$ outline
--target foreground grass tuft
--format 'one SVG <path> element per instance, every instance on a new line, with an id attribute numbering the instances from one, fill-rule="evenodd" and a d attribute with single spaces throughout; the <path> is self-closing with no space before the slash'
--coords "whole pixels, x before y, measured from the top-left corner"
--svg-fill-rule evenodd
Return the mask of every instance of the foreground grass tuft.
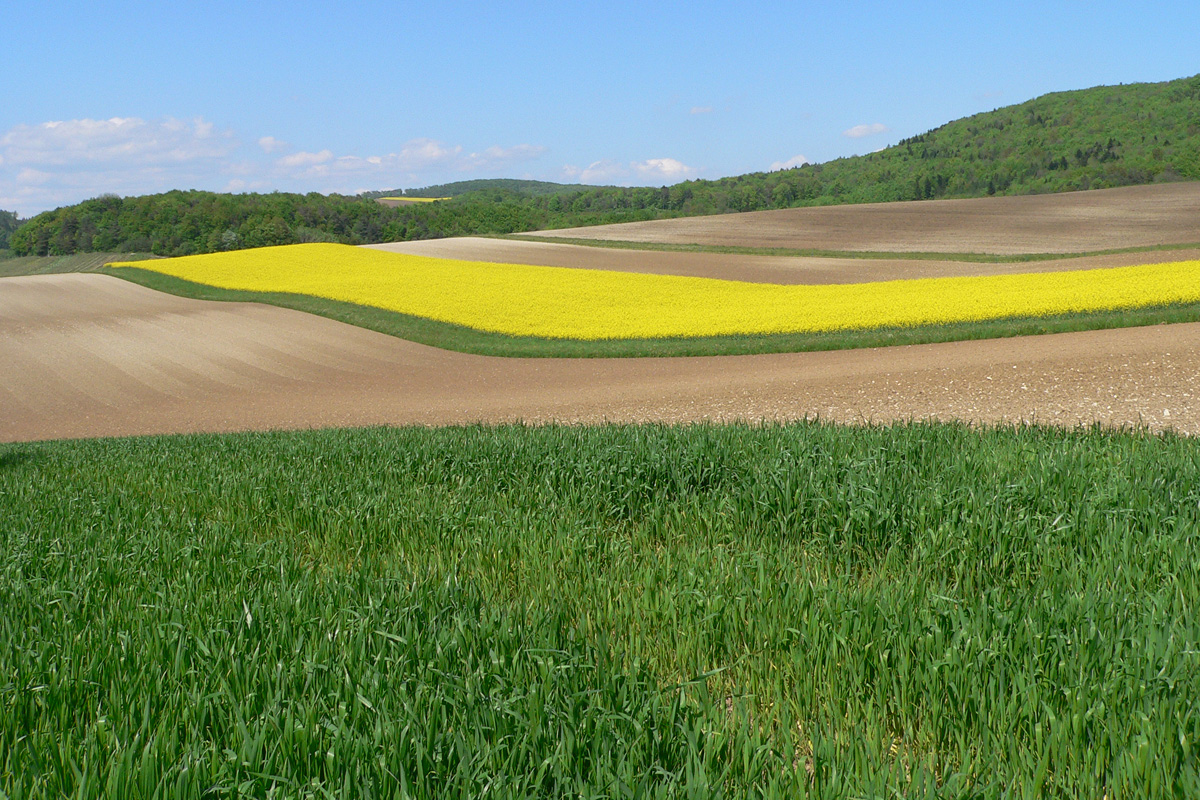
<path id="1" fill-rule="evenodd" d="M 1192 440 L 1140 431 L 986 429 L 930 424 L 855 429 L 808 422 L 781 426 L 387 429 L 80 441 L 0 446 L 0 794 L 11 798 L 74 797 L 1185 797 L 1200 794 L 1200 447 Z"/>

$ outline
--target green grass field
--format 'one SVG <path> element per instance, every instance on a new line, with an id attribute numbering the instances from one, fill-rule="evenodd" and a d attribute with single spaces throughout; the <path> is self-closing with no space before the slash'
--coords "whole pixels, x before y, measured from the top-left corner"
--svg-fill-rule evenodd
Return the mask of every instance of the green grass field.
<path id="1" fill-rule="evenodd" d="M 117 439 L 0 446 L 0 792 L 6 798 L 107 797 L 931 797 L 1179 798 L 1200 796 L 1200 444 L 1144 431 L 984 429 L 926 423 L 863 429 L 805 422 L 787 425 L 390 429 Z"/>

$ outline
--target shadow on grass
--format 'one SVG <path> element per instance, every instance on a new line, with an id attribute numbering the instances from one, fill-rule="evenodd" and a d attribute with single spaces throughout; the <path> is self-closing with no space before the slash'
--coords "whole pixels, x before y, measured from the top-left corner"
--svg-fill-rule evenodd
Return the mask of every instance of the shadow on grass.
<path id="1" fill-rule="evenodd" d="M 16 448 L 12 449 L 0 449 L 0 470 L 6 470 L 15 468 L 36 460 L 40 460 L 43 456 L 40 454 L 24 448 Z"/>

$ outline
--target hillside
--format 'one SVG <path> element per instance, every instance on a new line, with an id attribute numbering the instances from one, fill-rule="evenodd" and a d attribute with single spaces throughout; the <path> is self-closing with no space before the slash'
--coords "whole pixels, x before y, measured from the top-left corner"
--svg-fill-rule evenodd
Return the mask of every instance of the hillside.
<path id="1" fill-rule="evenodd" d="M 1162 83 L 1128 85 L 1049 94 L 1027 102 L 951 122 L 877 153 L 850 159 L 842 159 L 812 168 L 825 196 L 845 202 L 855 202 L 1057 192 L 1141 184 L 1182 179 L 1200 179 L 1200 76 Z"/>
<path id="2" fill-rule="evenodd" d="M 1022 103 L 951 122 L 875 153 L 774 172 L 658 187 L 594 187 L 514 180 L 466 181 L 406 191 L 408 197 L 451 197 L 446 202 L 385 208 L 372 199 L 395 191 L 349 197 L 316 195 L 221 195 L 205 192 L 175 192 L 140 198 L 105 197 L 38 215 L 12 234 L 10 246 L 17 255 L 66 255 L 94 250 L 150 251 L 157 255 L 179 255 L 293 242 L 328 241 L 357 244 L 483 234 L 496 234 L 791 207 L 1045 193 L 1200 179 L 1200 75 L 1196 76 L 1162 83 L 1124 85 L 1050 94 Z"/>
<path id="3" fill-rule="evenodd" d="M 632 187 L 573 187 L 569 201 L 561 192 L 525 191 L 526 203 L 560 217 L 576 213 L 621 210 L 656 210 L 659 216 L 685 216 L 814 205 L 1065 192 L 1200 178 L 1200 79 L 1199 75 L 1167 82 L 1121 85 L 1048 94 L 1032 100 L 950 122 L 875 153 L 769 173 L 755 173 L 711 181 L 697 180 L 657 189 Z M 463 187 L 461 194 L 497 186 L 469 186 L 494 182 L 466 182 L 407 192 L 415 196 L 451 196 L 450 187 Z"/>

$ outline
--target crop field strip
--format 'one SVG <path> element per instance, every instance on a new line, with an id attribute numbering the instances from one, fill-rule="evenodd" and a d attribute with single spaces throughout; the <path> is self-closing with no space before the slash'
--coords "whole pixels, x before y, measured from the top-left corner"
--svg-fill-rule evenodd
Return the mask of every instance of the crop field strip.
<path id="1" fill-rule="evenodd" d="M 538 238 L 599 239 L 636 243 L 773 248 L 801 250 L 898 252 L 902 251 L 1018 255 L 1030 253 L 1074 253 L 1195 243 L 1200 212 L 1200 181 L 1057 194 L 899 202 L 784 209 L 543 231 L 536 232 Z"/>
<path id="2" fill-rule="evenodd" d="M 376 202 L 382 205 L 390 207 L 398 207 L 412 205 L 421 205 L 449 199 L 444 197 L 404 197 L 395 196 L 376 198 Z"/>
<path id="3" fill-rule="evenodd" d="M 526 422 L 686 421 L 820 418 L 855 423 L 931 418 L 979 423 L 1035 421 L 1060 425 L 1150 426 L 1200 434 L 1200 324 L 1190 323 L 897 347 L 731 357 L 546 359 L 482 357 L 423 345 L 364 329 L 379 320 L 367 315 L 348 325 L 308 313 L 256 303 L 207 302 L 154 291 L 107 275 L 81 274 L 6 278 L 0 293 L 0 362 L 9 366 L 0 382 L 0 441 L 184 432 L 370 425 Z M 348 313 L 366 314 L 362 307 L 347 307 Z"/>
<path id="4" fill-rule="evenodd" d="M 181 279 L 231 290 L 298 294 L 363 305 L 507 336 L 576 340 L 660 339 L 899 329 L 1189 305 L 1200 302 L 1200 262 L 1180 262 L 1082 271 L 912 280 L 828 286 L 781 286 L 685 277 L 436 259 L 327 244 L 310 244 L 141 262 L 137 266 Z"/>
<path id="5" fill-rule="evenodd" d="M 1200 321 L 1200 304 L 1159 307 L 958 324 L 813 333 L 590 341 L 506 336 L 391 311 L 300 294 L 256 292 L 221 289 L 130 266 L 100 270 L 156 290 L 196 299 L 263 303 L 308 312 L 431 346 L 480 355 L 565 358 L 706 356 L 786 353 L 912 345 Z"/>
<path id="6" fill-rule="evenodd" d="M 0 446 L 0 789 L 9 798 L 266 796 L 454 798 L 483 796 L 822 797 L 872 796 L 1177 798 L 1200 793 L 1200 567 L 1200 448 L 1195 440 L 1140 431 L 989 429 L 923 424 L 860 428 L 802 422 L 793 425 L 415 428 L 123 439 Z"/>

